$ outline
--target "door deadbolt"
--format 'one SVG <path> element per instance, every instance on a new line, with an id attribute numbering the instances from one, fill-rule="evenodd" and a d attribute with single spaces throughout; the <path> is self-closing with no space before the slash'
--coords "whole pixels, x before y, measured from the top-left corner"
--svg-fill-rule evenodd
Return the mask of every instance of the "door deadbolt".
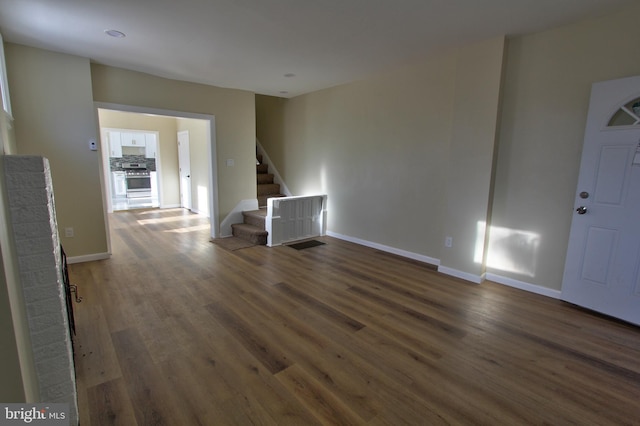
<path id="1" fill-rule="evenodd" d="M 580 198 L 585 199 L 587 199 L 589 197 L 589 193 L 585 191 L 584 191 L 579 194 Z"/>

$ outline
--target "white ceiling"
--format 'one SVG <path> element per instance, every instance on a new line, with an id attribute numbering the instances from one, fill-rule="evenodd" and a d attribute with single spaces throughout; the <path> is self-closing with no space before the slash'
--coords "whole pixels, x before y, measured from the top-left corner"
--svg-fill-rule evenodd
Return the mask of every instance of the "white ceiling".
<path id="1" fill-rule="evenodd" d="M 638 0 L 272 0 L 0 0 L 0 31 L 6 41 L 87 57 L 95 62 L 149 73 L 154 75 L 277 96 L 290 97 L 359 79 L 394 65 L 427 56 L 442 48 L 497 36 L 526 34 L 606 13 Z M 127 38 L 117 39 L 105 35 L 106 28 L 125 32 Z"/>

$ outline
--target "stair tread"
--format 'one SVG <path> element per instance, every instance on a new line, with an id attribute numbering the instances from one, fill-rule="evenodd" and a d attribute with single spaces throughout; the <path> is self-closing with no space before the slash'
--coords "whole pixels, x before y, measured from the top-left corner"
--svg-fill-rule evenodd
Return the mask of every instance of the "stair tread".
<path id="1" fill-rule="evenodd" d="M 259 210 L 243 211 L 244 216 L 245 215 L 249 215 L 262 217 L 262 218 L 266 217 L 267 213 L 267 210 L 265 209 L 257 209 Z"/>

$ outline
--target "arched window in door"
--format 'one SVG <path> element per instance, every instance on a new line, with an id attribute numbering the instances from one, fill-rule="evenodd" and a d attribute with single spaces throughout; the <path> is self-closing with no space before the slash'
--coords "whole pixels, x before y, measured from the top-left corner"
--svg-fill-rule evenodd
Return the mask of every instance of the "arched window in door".
<path id="1" fill-rule="evenodd" d="M 640 98 L 636 98 L 623 105 L 616 111 L 608 122 L 607 127 L 640 126 Z"/>

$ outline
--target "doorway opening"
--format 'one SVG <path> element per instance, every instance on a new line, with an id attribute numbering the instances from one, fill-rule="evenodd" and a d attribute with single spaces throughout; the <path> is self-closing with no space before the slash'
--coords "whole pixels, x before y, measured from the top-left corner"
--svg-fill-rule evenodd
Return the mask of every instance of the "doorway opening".
<path id="1" fill-rule="evenodd" d="M 189 156 L 195 160 L 190 174 L 192 186 L 191 205 L 185 207 L 189 210 L 209 218 L 211 238 L 218 238 L 219 228 L 216 219 L 218 215 L 215 126 L 215 117 L 210 115 L 116 104 L 95 103 L 101 138 L 100 144 L 102 153 L 101 178 L 105 224 L 109 230 L 109 213 L 122 208 L 147 208 L 152 207 L 163 209 L 182 207 L 180 191 L 180 181 L 177 138 L 179 132 L 187 131 L 191 137 Z M 150 177 L 152 170 L 156 185 L 150 184 L 150 194 L 131 191 L 131 199 L 127 198 L 126 173 L 124 180 L 122 175 L 133 168 L 137 172 L 146 172 Z M 111 240 L 108 232 L 108 249 L 111 253 Z M 151 140 L 148 151 L 145 136 Z M 132 184 L 141 180 L 132 178 Z M 115 204 L 116 197 L 120 204 Z M 108 132 L 116 132 L 111 136 Z"/>

